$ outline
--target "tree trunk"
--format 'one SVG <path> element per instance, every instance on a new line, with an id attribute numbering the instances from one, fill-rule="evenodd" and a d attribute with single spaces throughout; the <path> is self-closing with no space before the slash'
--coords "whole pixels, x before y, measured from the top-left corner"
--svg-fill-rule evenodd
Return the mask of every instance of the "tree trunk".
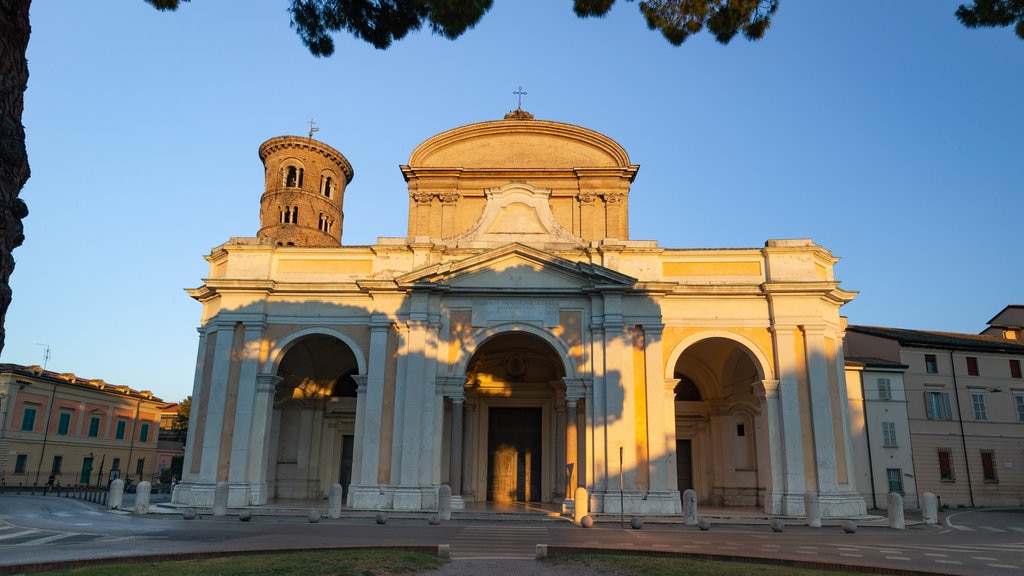
<path id="1" fill-rule="evenodd" d="M 29 213 L 26 204 L 19 198 L 19 194 L 30 175 L 22 117 L 28 77 L 28 69 L 26 53 L 30 32 L 29 11 L 31 0 L 0 0 L 0 352 L 4 347 L 6 313 L 13 297 L 9 281 L 15 265 L 12 252 L 24 242 L 23 218 Z"/>

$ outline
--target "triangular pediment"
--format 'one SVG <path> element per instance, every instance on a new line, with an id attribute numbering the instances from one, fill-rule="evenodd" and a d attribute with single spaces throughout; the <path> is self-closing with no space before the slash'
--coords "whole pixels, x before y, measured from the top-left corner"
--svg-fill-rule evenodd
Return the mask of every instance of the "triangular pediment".
<path id="1" fill-rule="evenodd" d="M 636 283 L 636 279 L 599 265 L 566 259 L 522 244 L 511 244 L 465 259 L 441 263 L 406 274 L 396 279 L 399 284 L 407 287 L 424 286 L 443 287 L 449 291 L 472 291 L 489 290 L 501 292 L 562 293 L 607 289 L 616 290 L 628 289 Z"/>

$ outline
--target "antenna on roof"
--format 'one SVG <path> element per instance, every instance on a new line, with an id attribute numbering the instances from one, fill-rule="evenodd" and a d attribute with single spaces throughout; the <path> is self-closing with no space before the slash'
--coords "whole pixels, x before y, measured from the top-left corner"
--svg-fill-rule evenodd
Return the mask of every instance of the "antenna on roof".
<path id="1" fill-rule="evenodd" d="M 312 139 L 314 133 L 318 132 L 320 130 L 319 127 L 315 127 L 315 123 L 314 119 L 311 118 L 308 122 L 310 126 L 310 129 L 308 135 L 309 138 Z"/>
<path id="2" fill-rule="evenodd" d="M 45 372 L 48 361 L 50 355 L 50 345 L 46 344 L 37 343 L 37 345 L 44 347 L 44 356 L 43 369 Z"/>

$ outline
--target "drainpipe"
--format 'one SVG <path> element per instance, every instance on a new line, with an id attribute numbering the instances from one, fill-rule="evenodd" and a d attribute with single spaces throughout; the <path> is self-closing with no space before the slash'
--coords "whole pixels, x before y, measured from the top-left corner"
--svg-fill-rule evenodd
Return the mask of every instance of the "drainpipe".
<path id="1" fill-rule="evenodd" d="M 956 375 L 955 363 L 952 349 L 949 354 L 951 362 L 954 390 L 957 406 L 957 411 L 963 450 L 965 461 L 965 470 L 967 477 L 967 481 L 969 493 L 970 507 L 975 507 L 969 461 L 969 456 L 967 451 L 966 438 L 962 414 L 962 410 L 959 397 L 959 390 Z"/>
<path id="2" fill-rule="evenodd" d="M 876 490 L 874 474 L 874 462 L 872 458 L 870 435 L 870 426 L 868 421 L 867 404 L 867 400 L 865 390 L 864 375 L 863 370 L 860 373 L 860 382 L 862 397 L 862 408 L 864 421 L 865 439 L 867 446 L 869 465 L 869 479 L 871 487 L 872 505 L 872 509 L 878 509 L 877 505 Z"/>
<path id="3" fill-rule="evenodd" d="M 136 435 L 138 426 L 138 420 L 140 413 L 140 409 L 142 400 L 140 398 L 137 402 L 137 407 L 134 419 L 131 439 L 127 465 L 126 469 L 129 473 L 126 475 L 130 481 L 131 475 L 130 473 L 132 464 L 132 458 L 134 446 L 134 439 Z"/>
<path id="4" fill-rule="evenodd" d="M 48 410 L 39 460 L 37 467 L 37 473 L 35 479 L 35 484 L 38 484 L 43 459 L 47 442 L 50 421 L 54 407 L 54 399 L 57 387 L 56 382 L 51 382 L 52 386 L 52 390 Z"/>

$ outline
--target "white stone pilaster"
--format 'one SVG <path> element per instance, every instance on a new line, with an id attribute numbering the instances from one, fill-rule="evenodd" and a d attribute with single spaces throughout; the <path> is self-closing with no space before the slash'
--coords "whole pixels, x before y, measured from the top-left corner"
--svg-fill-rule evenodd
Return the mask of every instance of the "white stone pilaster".
<path id="1" fill-rule="evenodd" d="M 804 472 L 802 425 L 802 409 L 799 392 L 799 365 L 796 356 L 795 326 L 776 326 L 773 331 L 777 360 L 777 369 L 779 377 L 778 395 L 779 409 L 778 428 L 779 434 L 781 482 L 772 498 L 778 500 L 781 506 L 778 514 L 803 515 L 803 497 L 806 487 Z"/>
<path id="2" fill-rule="evenodd" d="M 200 470 L 197 480 L 198 483 L 211 485 L 226 478 L 218 478 L 219 470 L 220 452 L 229 448 L 221 445 L 225 415 L 228 385 L 231 369 L 235 321 L 216 321 L 212 332 L 216 334 L 214 346 L 213 362 L 207 392 L 203 395 L 207 404 L 202 408 L 205 419 L 203 432 L 201 437 L 202 447 Z"/>
<path id="3" fill-rule="evenodd" d="M 253 426 L 256 395 L 259 353 L 264 327 L 263 321 L 245 324 L 244 335 L 238 369 L 239 379 L 235 404 L 233 439 L 248 439 L 248 442 L 233 441 L 231 445 L 228 480 L 230 484 L 237 486 L 236 492 L 246 493 L 253 482 L 262 482 L 265 470 L 251 469 L 249 456 L 252 449 L 254 437 L 262 437 L 263 429 L 258 429 Z M 250 497 L 245 497 L 242 505 L 250 504 Z"/>
<path id="4" fill-rule="evenodd" d="M 829 494 L 838 492 L 836 461 L 835 456 L 835 440 L 832 423 L 832 402 L 829 390 L 829 374 L 823 328 L 805 327 L 804 331 L 811 404 L 810 409 L 814 442 L 818 494 Z"/>
<path id="5" fill-rule="evenodd" d="M 253 402 L 251 433 L 248 444 L 248 462 L 250 493 L 250 505 L 261 505 L 266 504 L 269 498 L 269 484 L 267 476 L 269 471 L 270 448 L 272 429 L 272 417 L 274 396 L 278 385 L 284 379 L 272 374 L 262 373 L 255 376 L 255 392 Z"/>

